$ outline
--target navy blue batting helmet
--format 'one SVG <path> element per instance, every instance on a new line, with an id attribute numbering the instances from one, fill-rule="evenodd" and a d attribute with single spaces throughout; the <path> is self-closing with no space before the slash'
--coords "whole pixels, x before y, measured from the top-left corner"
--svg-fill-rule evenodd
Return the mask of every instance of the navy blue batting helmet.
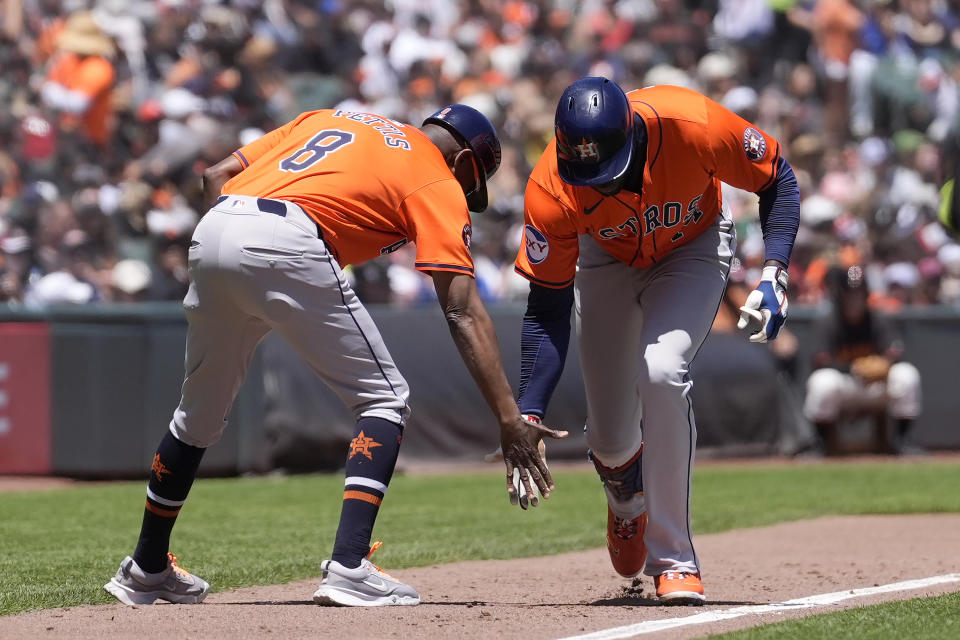
<path id="1" fill-rule="evenodd" d="M 601 77 L 585 77 L 571 84 L 560 97 L 555 116 L 555 127 L 559 174 L 566 183 L 576 186 L 596 186 L 611 182 L 623 176 L 627 171 L 633 158 L 634 114 L 626 94 L 616 83 Z"/>
<path id="2" fill-rule="evenodd" d="M 452 104 L 441 109 L 424 120 L 423 125 L 432 124 L 445 128 L 462 144 L 471 149 L 476 160 L 479 178 L 476 187 L 466 195 L 469 210 L 479 212 L 486 210 L 488 200 L 486 182 L 498 169 L 501 159 L 501 145 L 492 123 L 478 110 L 463 104 Z"/>

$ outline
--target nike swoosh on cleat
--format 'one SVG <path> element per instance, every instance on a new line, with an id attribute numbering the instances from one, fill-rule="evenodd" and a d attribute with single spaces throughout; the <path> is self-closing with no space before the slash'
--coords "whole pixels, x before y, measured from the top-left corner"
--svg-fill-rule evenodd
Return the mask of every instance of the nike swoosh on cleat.
<path id="1" fill-rule="evenodd" d="M 384 581 L 378 577 L 374 576 L 369 576 L 363 580 L 363 583 L 373 588 L 382 593 L 387 593 L 389 589 L 388 585 Z M 373 582 L 374 579 L 377 582 Z"/>

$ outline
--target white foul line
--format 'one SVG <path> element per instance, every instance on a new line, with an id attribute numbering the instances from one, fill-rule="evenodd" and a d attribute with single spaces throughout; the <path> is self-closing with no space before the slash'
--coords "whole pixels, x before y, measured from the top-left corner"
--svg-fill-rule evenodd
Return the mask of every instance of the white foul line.
<path id="1" fill-rule="evenodd" d="M 913 590 L 951 582 L 960 582 L 960 572 L 932 577 L 899 582 L 873 587 L 854 589 L 805 597 L 778 603 L 744 606 L 721 610 L 710 611 L 685 617 L 647 621 L 630 625 L 603 630 L 587 634 L 562 638 L 561 640 L 615 640 L 684 626 L 702 624 L 735 618 L 747 615 L 759 615 L 814 608 L 832 604 L 850 599 L 885 593 Z"/>

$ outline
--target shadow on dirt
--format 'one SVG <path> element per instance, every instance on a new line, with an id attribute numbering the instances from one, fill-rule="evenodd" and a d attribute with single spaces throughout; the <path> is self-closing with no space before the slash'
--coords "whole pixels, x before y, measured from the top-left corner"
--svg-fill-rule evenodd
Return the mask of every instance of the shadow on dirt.
<path id="1" fill-rule="evenodd" d="M 624 596 L 610 598 L 600 599 L 592 602 L 582 603 L 585 606 L 615 606 L 662 607 L 669 607 L 677 609 L 700 608 L 704 606 L 716 606 L 720 605 L 727 606 L 769 604 L 750 601 L 725 601 L 711 600 L 701 605 L 669 605 L 662 603 L 659 599 L 652 597 Z"/>
<path id="2" fill-rule="evenodd" d="M 272 601 L 252 601 L 222 602 L 210 603 L 206 606 L 219 606 L 224 605 L 231 606 L 245 606 L 249 605 L 258 606 L 256 605 L 265 606 L 296 605 L 304 605 L 319 606 L 312 600 L 274 600 Z"/>

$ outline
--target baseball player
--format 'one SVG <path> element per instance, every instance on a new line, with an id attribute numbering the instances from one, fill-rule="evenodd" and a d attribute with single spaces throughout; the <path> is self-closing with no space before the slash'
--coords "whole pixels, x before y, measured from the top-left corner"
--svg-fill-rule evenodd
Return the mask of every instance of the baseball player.
<path id="1" fill-rule="evenodd" d="M 915 449 L 907 444 L 907 437 L 922 408 L 921 377 L 917 367 L 903 359 L 904 345 L 884 316 L 868 307 L 868 290 L 863 268 L 858 264 L 845 268 L 836 266 L 827 273 L 830 291 L 831 311 L 817 319 L 815 329 L 813 369 L 806 383 L 805 415 L 814 425 L 820 437 L 824 453 L 831 456 L 840 453 L 838 428 L 844 419 L 861 415 L 871 415 L 874 420 L 874 441 L 876 449 L 883 453 L 905 453 Z M 894 423 L 891 431 L 888 418 Z"/>
<path id="2" fill-rule="evenodd" d="M 327 110 L 309 112 L 238 150 L 205 173 L 204 194 L 215 203 L 196 228 L 189 251 L 191 285 L 183 303 L 189 320 L 182 398 L 153 461 L 142 528 L 135 552 L 125 559 L 105 589 L 126 604 L 148 604 L 157 599 L 196 604 L 205 598 L 210 585 L 180 568 L 168 550 L 170 534 L 206 448 L 218 441 L 226 425 L 226 418 L 258 343 L 272 329 L 288 341 L 352 410 L 358 423 L 347 456 L 344 500 L 332 557 L 322 563 L 322 581 L 313 598 L 317 603 L 353 606 L 418 605 L 417 591 L 376 568 L 369 560 L 371 532 L 394 468 L 408 411 L 408 385 L 397 369 L 375 325 L 343 274 L 342 267 L 394 251 L 409 242 L 416 243 L 416 269 L 430 273 L 456 345 L 500 424 L 508 479 L 517 467 L 529 493 L 531 477 L 541 491 L 553 490 L 552 478 L 536 450 L 542 435 L 566 436 L 523 420 L 501 365 L 495 333 L 477 291 L 469 245 L 471 232 L 469 210 L 483 211 L 487 204 L 486 182 L 499 167 L 501 145 L 491 124 L 478 110 L 453 104 L 426 119 L 420 129 L 367 113 Z M 511 501 L 517 502 L 516 488 L 509 486 Z"/>
<path id="3" fill-rule="evenodd" d="M 756 322 L 750 341 L 774 340 L 786 316 L 787 267 L 799 219 L 799 195 L 793 170 L 781 156 L 778 142 L 736 115 L 694 91 L 674 86 L 655 86 L 627 93 L 606 78 L 588 77 L 574 82 L 561 96 L 555 116 L 555 134 L 533 171 L 526 188 L 524 237 L 514 268 L 531 283 L 522 336 L 520 410 L 537 419 L 544 415 L 563 366 L 570 334 L 570 308 L 574 305 L 588 413 L 586 427 L 589 454 L 604 485 L 608 503 L 607 543 L 614 570 L 628 578 L 643 572 L 654 577 L 658 597 L 665 603 L 702 603 L 705 598 L 690 526 L 690 481 L 696 434 L 691 402 L 690 364 L 708 333 L 722 297 L 734 250 L 734 226 L 721 201 L 720 181 L 758 193 L 767 258 L 761 280 L 741 308 L 740 328 Z"/>

